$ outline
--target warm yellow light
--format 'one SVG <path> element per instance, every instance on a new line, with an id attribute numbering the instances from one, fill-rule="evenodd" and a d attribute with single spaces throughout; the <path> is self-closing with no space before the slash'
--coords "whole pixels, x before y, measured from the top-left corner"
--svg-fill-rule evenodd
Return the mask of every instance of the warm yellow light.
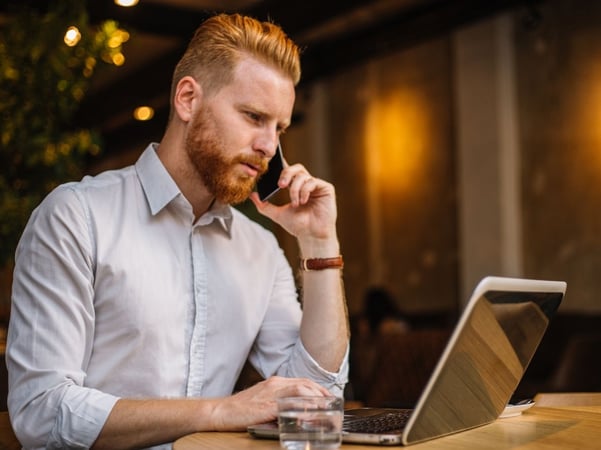
<path id="1" fill-rule="evenodd" d="M 583 170 L 594 171 L 594 177 L 598 178 L 601 173 L 601 115 L 599 111 L 599 103 L 601 99 L 601 66 L 597 63 L 590 63 L 585 71 L 575 79 L 574 90 L 566 98 L 565 102 L 564 113 L 557 112 L 553 118 L 558 125 L 554 126 L 549 132 L 550 138 L 554 141 L 570 147 L 570 160 L 575 161 L 586 161 L 590 163 L 583 166 Z M 576 178 L 571 185 L 580 185 L 585 178 L 581 170 L 569 170 L 564 176 L 572 176 Z M 599 192 L 601 184 L 595 184 L 595 193 Z"/>
<path id="2" fill-rule="evenodd" d="M 134 6 L 138 3 L 138 0 L 114 0 L 114 3 L 119 6 L 125 7 L 129 7 Z"/>
<path id="3" fill-rule="evenodd" d="M 65 44 L 71 47 L 75 46 L 79 42 L 81 38 L 81 34 L 77 27 L 73 26 L 70 26 L 67 30 L 64 36 L 64 40 Z"/>
<path id="4" fill-rule="evenodd" d="M 146 106 L 141 106 L 137 108 L 134 111 L 133 115 L 136 120 L 142 121 L 146 121 L 152 119 L 154 115 L 154 110 L 152 107 Z"/>
<path id="5" fill-rule="evenodd" d="M 122 29 L 117 29 L 115 32 L 116 36 L 117 34 L 122 43 L 128 41 L 130 37 L 130 35 L 126 30 Z"/>
<path id="6" fill-rule="evenodd" d="M 366 127 L 367 172 L 370 180 L 376 180 L 383 192 L 404 195 L 415 192 L 419 185 L 424 182 L 421 173 L 425 165 L 426 153 L 430 138 L 428 134 L 426 109 L 419 95 L 408 89 L 399 89 L 372 101 L 368 109 Z"/>
<path id="7" fill-rule="evenodd" d="M 125 42 L 129 40 L 129 34 L 127 31 L 120 29 L 116 29 L 109 39 L 107 44 L 108 46 L 109 47 L 114 49 L 119 47 L 120 46 Z"/>
<path id="8" fill-rule="evenodd" d="M 107 47 L 114 48 L 112 49 L 119 47 L 122 43 L 122 42 L 119 36 L 115 35 L 113 35 L 108 41 L 107 45 L 109 46 Z"/>
<path id="9" fill-rule="evenodd" d="M 111 59 L 114 65 L 118 66 L 122 66 L 123 65 L 125 61 L 125 55 L 124 57 L 123 53 L 120 52 L 113 55 L 112 55 Z"/>

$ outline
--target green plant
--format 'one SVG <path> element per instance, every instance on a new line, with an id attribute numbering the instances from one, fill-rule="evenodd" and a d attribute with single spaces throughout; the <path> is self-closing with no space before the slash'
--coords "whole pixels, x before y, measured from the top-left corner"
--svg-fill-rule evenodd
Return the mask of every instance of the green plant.
<path id="1" fill-rule="evenodd" d="M 0 267 L 11 263 L 19 237 L 32 210 L 50 190 L 62 182 L 81 178 L 86 155 L 100 153 L 99 136 L 90 129 L 73 129 L 73 118 L 88 88 L 98 62 L 109 64 L 119 63 L 122 43 L 128 36 L 113 20 L 91 26 L 83 1 L 77 0 L 63 0 L 46 3 L 44 12 L 22 4 L 14 5 L 0 29 Z"/>

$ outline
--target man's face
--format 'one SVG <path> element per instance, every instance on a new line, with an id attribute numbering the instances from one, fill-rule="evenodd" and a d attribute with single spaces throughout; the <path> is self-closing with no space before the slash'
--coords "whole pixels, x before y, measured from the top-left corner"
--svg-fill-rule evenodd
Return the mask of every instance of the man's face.
<path id="1" fill-rule="evenodd" d="M 269 159 L 274 155 L 280 133 L 288 126 L 294 101 L 294 87 L 292 81 L 272 68 L 253 59 L 247 58 L 240 61 L 235 71 L 233 82 L 225 86 L 213 95 L 203 98 L 200 107 L 195 113 L 190 123 L 185 142 L 186 150 L 193 165 L 208 191 L 221 203 L 234 204 L 244 201 L 251 193 L 258 178 L 266 170 Z"/>

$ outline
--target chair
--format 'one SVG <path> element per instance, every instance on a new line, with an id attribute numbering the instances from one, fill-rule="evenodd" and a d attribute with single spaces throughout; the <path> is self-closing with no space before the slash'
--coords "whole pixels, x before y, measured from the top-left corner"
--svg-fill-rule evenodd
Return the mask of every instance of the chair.
<path id="1" fill-rule="evenodd" d="M 0 411 L 6 411 L 7 409 L 8 382 L 8 373 L 5 361 L 5 353 L 0 349 Z"/>
<path id="2" fill-rule="evenodd" d="M 571 337 L 566 346 L 555 372 L 550 378 L 547 388 L 548 392 L 597 392 L 601 391 L 601 361 L 599 358 L 599 350 L 601 347 L 601 333 L 581 333 Z"/>
<path id="3" fill-rule="evenodd" d="M 234 393 L 248 388 L 259 382 L 265 380 L 254 368 L 249 361 L 246 361 L 241 372 L 237 381 L 234 388 Z"/>
<path id="4" fill-rule="evenodd" d="M 9 415 L 7 411 L 0 411 L 0 449 L 5 450 L 20 450 L 22 447 L 13 431 L 10 420 Z"/>

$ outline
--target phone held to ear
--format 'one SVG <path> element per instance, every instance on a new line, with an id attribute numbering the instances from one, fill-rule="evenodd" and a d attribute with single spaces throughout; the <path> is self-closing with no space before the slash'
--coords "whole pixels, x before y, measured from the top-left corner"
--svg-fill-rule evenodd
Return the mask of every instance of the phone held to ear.
<path id="1" fill-rule="evenodd" d="M 267 170 L 257 182 L 257 191 L 261 201 L 266 201 L 279 190 L 278 182 L 281 173 L 284 167 L 284 164 L 281 146 L 278 142 L 278 146 L 275 154 L 270 161 Z"/>

